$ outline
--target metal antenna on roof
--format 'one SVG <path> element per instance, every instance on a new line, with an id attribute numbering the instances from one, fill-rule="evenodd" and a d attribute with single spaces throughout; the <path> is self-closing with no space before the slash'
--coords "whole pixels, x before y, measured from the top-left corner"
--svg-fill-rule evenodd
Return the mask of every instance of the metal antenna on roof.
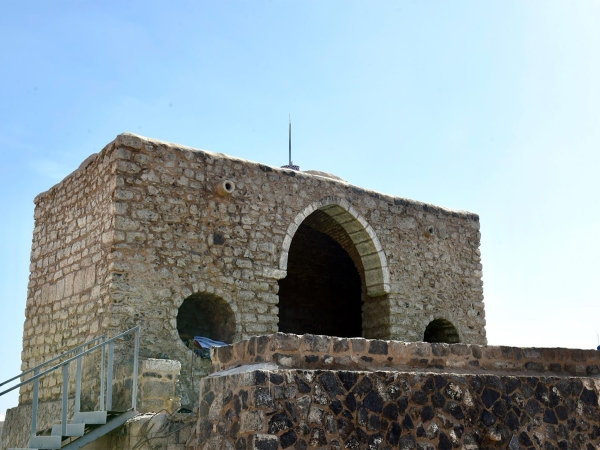
<path id="1" fill-rule="evenodd" d="M 292 159 L 292 131 L 291 118 L 291 114 L 288 115 L 289 123 L 288 131 L 289 133 L 289 148 L 288 146 L 289 154 L 289 164 L 287 165 L 281 166 L 282 168 L 295 170 L 296 171 L 300 171 L 300 167 L 298 165 L 294 165 Z"/>

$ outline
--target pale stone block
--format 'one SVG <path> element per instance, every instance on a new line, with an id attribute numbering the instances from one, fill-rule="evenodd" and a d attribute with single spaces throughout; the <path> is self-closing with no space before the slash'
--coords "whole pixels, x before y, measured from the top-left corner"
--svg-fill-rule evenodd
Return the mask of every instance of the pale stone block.
<path id="1" fill-rule="evenodd" d="M 133 191 L 120 188 L 115 190 L 115 198 L 121 200 L 132 200 L 134 196 Z"/>
<path id="2" fill-rule="evenodd" d="M 116 216 L 115 219 L 115 227 L 117 230 L 126 231 L 132 231 L 137 230 L 139 227 L 139 223 L 127 217 L 121 216 Z"/>
<path id="3" fill-rule="evenodd" d="M 95 267 L 93 266 L 89 266 L 85 271 L 85 289 L 91 289 L 94 285 L 96 280 L 96 276 Z"/>
<path id="4" fill-rule="evenodd" d="M 74 294 L 77 294 L 81 292 L 85 289 L 85 271 L 76 271 L 75 278 L 73 284 L 73 290 Z"/>

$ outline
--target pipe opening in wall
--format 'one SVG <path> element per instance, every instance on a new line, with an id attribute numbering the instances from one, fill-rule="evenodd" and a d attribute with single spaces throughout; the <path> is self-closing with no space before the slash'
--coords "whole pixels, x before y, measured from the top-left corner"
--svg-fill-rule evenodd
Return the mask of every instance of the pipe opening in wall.
<path id="1" fill-rule="evenodd" d="M 444 319 L 435 319 L 427 325 L 424 334 L 423 341 L 431 343 L 459 343 L 460 339 L 457 330 L 452 323 Z"/>
<path id="2" fill-rule="evenodd" d="M 200 336 L 207 337 L 211 339 L 228 343 L 233 343 L 235 332 L 235 316 L 229 304 L 223 299 L 215 294 L 205 293 L 196 293 L 185 299 L 179 309 L 177 317 L 177 327 L 179 335 L 183 342 L 187 345 L 194 336 Z"/>
<path id="3" fill-rule="evenodd" d="M 226 196 L 230 195 L 234 192 L 235 188 L 235 185 L 233 181 L 229 180 L 224 180 L 218 183 L 217 182 L 216 189 L 217 193 L 221 196 Z"/>

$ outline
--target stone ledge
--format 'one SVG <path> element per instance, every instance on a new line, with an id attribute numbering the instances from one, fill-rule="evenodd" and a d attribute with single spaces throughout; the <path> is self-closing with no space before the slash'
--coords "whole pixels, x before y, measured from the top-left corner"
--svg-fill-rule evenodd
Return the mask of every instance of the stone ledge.
<path id="1" fill-rule="evenodd" d="M 600 379 L 600 351 L 559 348 L 526 348 L 499 346 L 485 346 L 466 344 L 450 344 L 372 340 L 361 338 L 341 338 L 325 336 L 276 333 L 271 335 L 258 336 L 223 347 L 212 349 L 211 356 L 215 372 L 255 363 L 274 363 L 283 368 L 306 369 L 387 370 L 448 371 L 459 373 L 505 373 L 529 375 L 540 374 L 555 376 L 583 376 Z"/>

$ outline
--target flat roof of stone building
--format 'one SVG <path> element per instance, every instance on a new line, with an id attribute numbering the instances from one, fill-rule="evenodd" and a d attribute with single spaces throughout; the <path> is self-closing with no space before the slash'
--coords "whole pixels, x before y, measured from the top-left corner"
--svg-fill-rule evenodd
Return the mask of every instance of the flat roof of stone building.
<path id="1" fill-rule="evenodd" d="M 84 160 L 78 168 L 48 190 L 41 193 L 34 199 L 34 204 L 51 193 L 55 189 L 72 177 L 84 170 L 100 156 L 114 148 L 123 147 L 135 149 L 141 149 L 146 145 L 158 146 L 181 152 L 191 152 L 197 154 L 203 154 L 215 159 L 228 160 L 257 168 L 266 172 L 271 172 L 292 177 L 299 180 L 304 178 L 317 177 L 332 183 L 342 184 L 348 187 L 357 194 L 362 194 L 381 199 L 393 204 L 417 207 L 429 213 L 449 215 L 479 222 L 479 215 L 474 213 L 462 210 L 456 210 L 428 203 L 388 194 L 353 185 L 337 176 L 316 170 L 296 171 L 291 169 L 278 167 L 208 150 L 194 148 L 176 143 L 167 142 L 126 132 L 119 135 L 98 153 L 94 153 Z"/>

